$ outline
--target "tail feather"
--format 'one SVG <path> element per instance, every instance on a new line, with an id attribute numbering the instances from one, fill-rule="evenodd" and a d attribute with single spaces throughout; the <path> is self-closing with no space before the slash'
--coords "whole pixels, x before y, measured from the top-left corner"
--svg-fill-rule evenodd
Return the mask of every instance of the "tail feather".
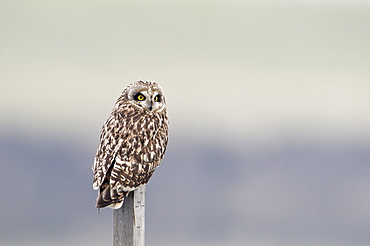
<path id="1" fill-rule="evenodd" d="M 126 193 L 120 194 L 117 193 L 117 190 L 113 190 L 113 196 L 111 193 L 111 189 L 109 184 L 103 184 L 99 189 L 99 191 L 96 203 L 96 207 L 100 209 L 101 208 L 105 207 L 110 206 L 115 209 L 117 209 L 121 207 L 123 203 Z"/>

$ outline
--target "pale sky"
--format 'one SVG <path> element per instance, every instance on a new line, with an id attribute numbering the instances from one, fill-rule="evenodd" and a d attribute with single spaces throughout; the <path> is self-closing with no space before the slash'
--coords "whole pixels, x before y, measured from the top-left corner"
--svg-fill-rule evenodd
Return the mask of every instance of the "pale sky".
<path id="1" fill-rule="evenodd" d="M 1 126 L 30 124 L 55 131 L 56 126 L 64 131 L 85 131 L 89 135 L 105 120 L 118 96 L 126 85 L 136 80 L 154 80 L 160 83 L 166 92 L 171 123 L 174 131 L 189 128 L 203 132 L 220 131 L 227 136 L 272 132 L 287 128 L 293 131 L 325 132 L 335 135 L 339 133 L 360 134 L 369 133 L 370 113 L 370 45 L 370 8 L 362 5 L 365 1 L 358 1 L 349 7 L 327 1 L 329 5 L 293 4 L 288 1 L 255 2 L 229 1 L 174 2 L 168 1 L 158 4 L 153 2 L 121 1 L 92 2 L 88 4 L 84 1 L 4 1 L 1 8 L 0 25 L 3 34 L 0 40 L 2 95 L 0 99 Z"/>

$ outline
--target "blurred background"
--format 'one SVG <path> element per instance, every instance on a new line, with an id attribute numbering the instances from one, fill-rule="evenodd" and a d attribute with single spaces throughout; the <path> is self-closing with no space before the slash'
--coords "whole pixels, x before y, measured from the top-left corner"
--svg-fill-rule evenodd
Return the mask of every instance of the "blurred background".
<path id="1" fill-rule="evenodd" d="M 151 80 L 159 82 L 166 93 L 170 122 L 170 141 L 165 158 L 147 186 L 146 241 L 147 246 L 174 245 L 206 246 L 211 245 L 370 245 L 370 1 L 343 0 L 339 1 L 322 0 L 218 1 L 91 1 L 1 0 L 0 5 L 0 204 L 0 245 L 112 245 L 112 210 L 104 208 L 99 216 L 94 206 L 97 193 L 92 190 L 92 164 L 99 138 L 100 129 L 124 87 L 136 80 Z"/>

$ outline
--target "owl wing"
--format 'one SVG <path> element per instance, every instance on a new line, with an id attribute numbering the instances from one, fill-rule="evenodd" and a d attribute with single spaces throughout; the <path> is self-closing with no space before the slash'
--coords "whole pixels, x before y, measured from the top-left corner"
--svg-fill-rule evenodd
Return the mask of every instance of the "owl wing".
<path id="1" fill-rule="evenodd" d="M 94 175 L 93 184 L 93 188 L 96 190 L 101 186 L 111 166 L 114 162 L 116 156 L 122 145 L 124 141 L 128 136 L 130 131 L 130 123 L 134 115 L 134 108 L 129 105 L 123 109 L 118 111 L 114 109 L 111 114 L 104 124 L 101 130 L 100 136 L 100 140 L 99 144 L 94 160 L 93 168 Z"/>
<path id="2" fill-rule="evenodd" d="M 93 168 L 94 176 L 93 183 L 93 187 L 96 191 L 100 187 L 107 174 L 119 146 L 117 139 L 118 134 L 117 133 L 117 129 L 115 126 L 115 118 L 113 114 L 106 120 L 103 126 L 100 135 L 100 140 L 99 144 L 94 160 Z"/>

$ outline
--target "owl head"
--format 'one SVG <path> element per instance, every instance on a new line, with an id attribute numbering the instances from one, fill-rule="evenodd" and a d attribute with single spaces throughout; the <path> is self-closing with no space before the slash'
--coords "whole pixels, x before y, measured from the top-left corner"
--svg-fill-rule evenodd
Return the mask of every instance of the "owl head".
<path id="1" fill-rule="evenodd" d="M 165 98 L 161 87 L 158 83 L 150 81 L 136 81 L 128 86 L 123 92 L 122 95 L 126 101 L 134 105 L 139 108 L 146 110 L 149 113 L 153 112 L 158 112 L 162 111 L 165 107 Z"/>

